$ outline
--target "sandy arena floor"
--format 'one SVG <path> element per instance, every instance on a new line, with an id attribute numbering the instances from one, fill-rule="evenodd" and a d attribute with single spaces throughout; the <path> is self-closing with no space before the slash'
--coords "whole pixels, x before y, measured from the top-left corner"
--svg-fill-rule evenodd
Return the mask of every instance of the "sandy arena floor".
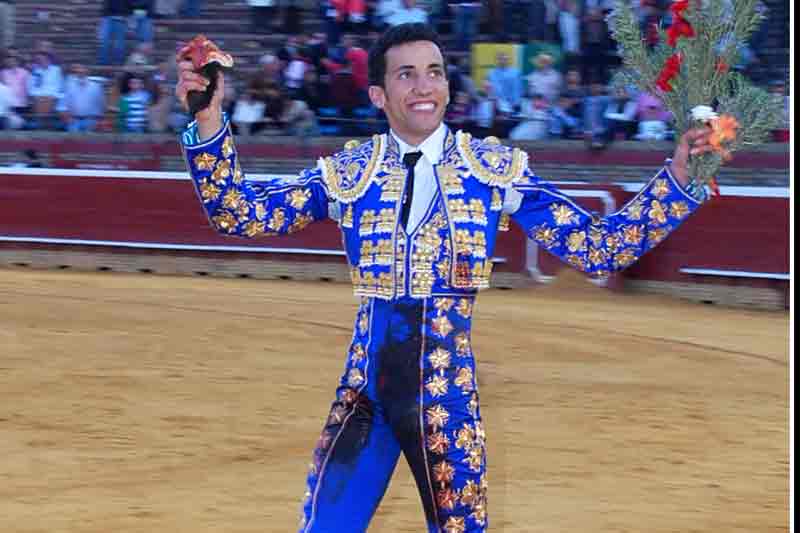
<path id="1" fill-rule="evenodd" d="M 341 372 L 356 305 L 348 286 L 335 284 L 0 270 L 0 532 L 295 532 L 307 466 Z M 567 275 L 550 288 L 485 292 L 476 307 L 475 342 L 489 452 L 489 515 L 493 532 L 788 532 L 789 314 L 727 309 L 656 297 L 610 294 Z M 422 508 L 403 460 L 369 533 L 423 532 Z"/>

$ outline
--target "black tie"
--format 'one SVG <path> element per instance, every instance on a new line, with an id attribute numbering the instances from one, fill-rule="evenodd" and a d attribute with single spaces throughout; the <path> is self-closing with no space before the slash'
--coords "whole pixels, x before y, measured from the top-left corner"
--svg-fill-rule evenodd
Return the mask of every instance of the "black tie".
<path id="1" fill-rule="evenodd" d="M 406 182 L 405 193 L 403 199 L 401 210 L 401 223 L 403 228 L 406 228 L 410 211 L 411 201 L 413 195 L 414 179 L 414 169 L 417 162 L 422 155 L 422 152 L 409 152 L 404 155 L 403 162 L 408 170 L 408 174 Z"/>

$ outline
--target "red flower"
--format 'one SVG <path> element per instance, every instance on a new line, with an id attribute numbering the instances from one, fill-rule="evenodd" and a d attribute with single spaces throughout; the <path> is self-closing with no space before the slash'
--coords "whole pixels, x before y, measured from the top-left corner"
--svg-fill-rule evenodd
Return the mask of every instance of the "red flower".
<path id="1" fill-rule="evenodd" d="M 683 19 L 682 13 L 688 8 L 689 4 L 689 0 L 677 0 L 670 5 L 670 10 L 675 18 L 679 18 Z"/>
<path id="2" fill-rule="evenodd" d="M 717 63 L 716 70 L 720 73 L 727 73 L 730 67 L 724 60 L 720 59 L 719 59 Z"/>
<path id="3" fill-rule="evenodd" d="M 695 36 L 695 32 L 692 26 L 685 18 L 683 14 L 688 8 L 689 4 L 689 0 L 676 0 L 670 7 L 673 19 L 671 26 L 667 29 L 668 41 L 669 46 L 675 47 L 678 39 L 682 36 L 690 38 Z"/>
<path id="4" fill-rule="evenodd" d="M 682 36 L 689 38 L 694 37 L 695 33 L 693 27 L 684 19 L 677 16 L 672 25 L 667 29 L 668 41 L 669 46 L 674 47 L 676 46 L 678 38 Z"/>
<path id="5" fill-rule="evenodd" d="M 682 61 L 682 56 L 679 52 L 670 56 L 666 61 L 656 81 L 656 85 L 662 90 L 666 92 L 672 91 L 673 89 L 670 82 L 679 72 Z"/>

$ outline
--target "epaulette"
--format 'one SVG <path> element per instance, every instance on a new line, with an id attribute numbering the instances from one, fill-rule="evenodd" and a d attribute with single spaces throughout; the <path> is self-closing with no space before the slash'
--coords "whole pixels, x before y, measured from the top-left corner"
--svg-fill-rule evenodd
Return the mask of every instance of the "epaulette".
<path id="1" fill-rule="evenodd" d="M 338 201 L 350 203 L 361 197 L 367 189 L 383 158 L 385 147 L 384 137 L 380 135 L 374 135 L 371 140 L 362 144 L 354 140 L 345 143 L 344 150 L 320 159 L 319 166 L 330 197 Z"/>
<path id="2" fill-rule="evenodd" d="M 527 164 L 527 154 L 518 148 L 510 148 L 501 144 L 500 140 L 495 137 L 488 137 L 484 139 L 475 139 L 468 133 L 460 131 L 456 134 L 456 141 L 459 152 L 464 161 L 478 180 L 489 185 L 509 188 L 513 182 L 521 177 Z"/>

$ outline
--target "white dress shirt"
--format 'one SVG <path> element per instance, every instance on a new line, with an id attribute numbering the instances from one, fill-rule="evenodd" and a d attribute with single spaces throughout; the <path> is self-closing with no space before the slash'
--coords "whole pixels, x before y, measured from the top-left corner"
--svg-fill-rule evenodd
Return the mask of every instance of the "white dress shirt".
<path id="1" fill-rule="evenodd" d="M 441 161 L 448 129 L 442 122 L 439 127 L 427 138 L 416 147 L 406 143 L 392 131 L 389 132 L 397 142 L 399 147 L 399 156 L 401 160 L 407 152 L 421 151 L 423 155 L 415 165 L 415 178 L 409 216 L 407 226 L 409 234 L 416 230 L 418 225 L 422 222 L 436 194 L 438 188 L 434 172 L 434 165 Z M 514 212 L 519 208 L 522 198 L 520 193 L 512 189 L 508 189 L 504 200 L 503 211 L 510 214 Z"/>

